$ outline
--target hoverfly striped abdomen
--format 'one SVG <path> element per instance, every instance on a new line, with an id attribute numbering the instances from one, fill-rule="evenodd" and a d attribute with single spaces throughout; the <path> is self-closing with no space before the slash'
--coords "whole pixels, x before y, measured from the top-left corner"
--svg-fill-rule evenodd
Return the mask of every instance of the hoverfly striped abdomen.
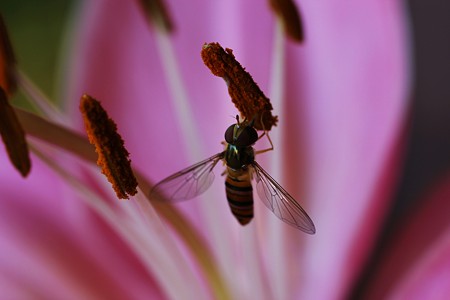
<path id="1" fill-rule="evenodd" d="M 226 195 L 231 211 L 241 225 L 246 225 L 252 220 L 253 216 L 253 190 L 249 174 L 247 170 L 238 170 L 238 171 L 228 168 L 227 172 L 228 174 L 225 183 L 226 191 Z"/>

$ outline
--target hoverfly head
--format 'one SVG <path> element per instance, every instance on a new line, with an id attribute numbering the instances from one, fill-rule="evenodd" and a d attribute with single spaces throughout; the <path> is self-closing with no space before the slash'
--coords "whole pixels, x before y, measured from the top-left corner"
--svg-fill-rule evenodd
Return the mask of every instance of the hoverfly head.
<path id="1" fill-rule="evenodd" d="M 248 147 L 256 143 L 258 139 L 258 135 L 255 129 L 251 126 L 252 122 L 248 125 L 245 121 L 240 124 L 238 119 L 238 123 L 232 125 L 228 127 L 225 133 L 225 139 L 227 143 L 234 145 L 239 148 Z"/>

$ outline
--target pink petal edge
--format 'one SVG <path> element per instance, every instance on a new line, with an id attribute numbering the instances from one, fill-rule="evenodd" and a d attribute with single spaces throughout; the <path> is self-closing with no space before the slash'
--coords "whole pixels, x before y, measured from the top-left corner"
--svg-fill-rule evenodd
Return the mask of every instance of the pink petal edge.
<path id="1" fill-rule="evenodd" d="M 407 217 L 397 231 L 393 232 L 389 247 L 384 252 L 380 265 L 374 272 L 374 279 L 365 294 L 372 299 L 398 296 L 402 299 L 441 299 L 443 295 L 449 296 L 450 268 L 450 220 L 449 216 L 450 204 L 448 200 L 450 196 L 450 175 L 447 175 L 426 194 L 423 199 Z M 420 296 L 428 296 L 424 298 Z"/>

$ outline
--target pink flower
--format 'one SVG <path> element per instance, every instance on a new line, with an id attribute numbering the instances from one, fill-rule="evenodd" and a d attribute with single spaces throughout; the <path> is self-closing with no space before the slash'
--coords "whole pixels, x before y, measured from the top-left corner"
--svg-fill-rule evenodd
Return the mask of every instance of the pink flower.
<path id="1" fill-rule="evenodd" d="M 145 200 L 142 193 L 128 201 L 118 201 L 96 169 L 52 148 L 57 165 L 33 156 L 33 171 L 25 181 L 10 168 L 4 153 L 0 157 L 7 171 L 0 182 L 1 212 L 0 294 L 6 298 L 204 299 L 213 298 L 250 299 L 341 299 L 349 294 L 371 252 L 388 208 L 392 190 L 395 185 L 403 148 L 409 79 L 407 28 L 402 3 L 376 1 L 346 4 L 329 2 L 299 3 L 305 26 L 306 43 L 302 46 L 285 39 L 280 23 L 268 7 L 254 1 L 173 1 L 168 3 L 177 29 L 170 37 L 149 24 L 136 1 L 90 1 L 82 4 L 75 29 L 65 106 L 75 128 L 83 129 L 78 108 L 80 95 L 87 93 L 100 100 L 116 123 L 130 153 L 133 167 L 153 182 L 222 150 L 223 133 L 237 112 L 230 100 L 224 83 L 212 75 L 202 62 L 200 52 L 203 43 L 216 41 L 234 50 L 234 54 L 270 98 L 280 122 L 270 133 L 276 150 L 256 158 L 303 206 L 315 222 L 317 234 L 309 236 L 284 224 L 257 201 L 255 217 L 250 225 L 242 228 L 230 214 L 218 166 L 215 183 L 202 197 L 176 206 L 189 220 L 160 220 L 156 211 Z M 425 248 L 414 257 L 423 264 L 414 266 L 414 275 L 405 270 L 403 281 L 385 291 L 382 295 L 407 296 L 426 273 L 445 275 L 444 268 L 435 273 L 436 261 L 448 262 L 444 240 L 436 239 L 433 249 Z M 165 223 L 193 225 L 193 231 L 188 227 L 167 229 Z M 199 244 L 189 244 L 189 238 L 198 236 Z M 427 277 L 428 286 L 436 282 Z M 255 146 L 263 149 L 265 141 Z"/>

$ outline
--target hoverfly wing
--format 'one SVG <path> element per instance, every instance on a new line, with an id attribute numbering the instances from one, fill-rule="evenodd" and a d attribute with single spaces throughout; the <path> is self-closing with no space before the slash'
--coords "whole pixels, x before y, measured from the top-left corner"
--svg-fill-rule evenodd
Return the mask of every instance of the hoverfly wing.
<path id="1" fill-rule="evenodd" d="M 203 193 L 210 187 L 214 179 L 213 169 L 219 160 L 223 159 L 224 155 L 224 151 L 182 170 L 164 179 L 154 186 L 150 193 L 150 198 L 162 201 L 166 201 L 175 202 L 190 199 Z"/>
<path id="2" fill-rule="evenodd" d="M 256 161 L 252 163 L 255 179 L 257 183 L 257 190 L 259 197 L 266 206 L 281 220 L 309 234 L 314 234 L 316 230 L 313 222 L 305 211 L 288 192 L 281 187 Z"/>

